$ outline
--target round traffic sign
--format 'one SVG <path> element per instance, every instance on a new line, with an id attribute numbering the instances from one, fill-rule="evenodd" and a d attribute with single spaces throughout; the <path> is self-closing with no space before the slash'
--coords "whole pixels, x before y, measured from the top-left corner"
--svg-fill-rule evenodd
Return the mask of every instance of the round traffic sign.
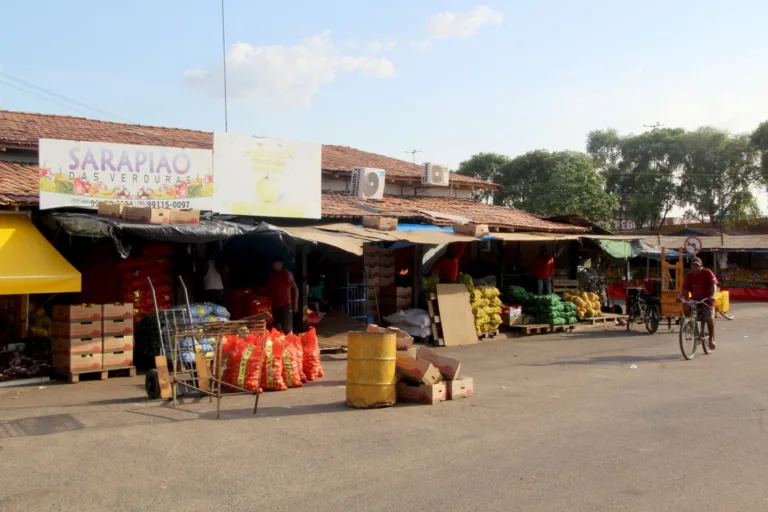
<path id="1" fill-rule="evenodd" d="M 702 241 L 697 237 L 692 236 L 687 238 L 684 242 L 684 249 L 686 253 L 693 254 L 697 254 L 701 251 L 703 247 L 702 245 Z"/>

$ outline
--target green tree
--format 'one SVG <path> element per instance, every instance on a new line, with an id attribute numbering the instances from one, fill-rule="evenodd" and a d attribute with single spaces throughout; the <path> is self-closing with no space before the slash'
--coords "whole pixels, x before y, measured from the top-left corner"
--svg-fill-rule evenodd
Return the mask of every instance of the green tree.
<path id="1" fill-rule="evenodd" d="M 510 157 L 496 153 L 477 153 L 469 159 L 460 163 L 457 173 L 466 176 L 477 178 L 496 183 L 500 183 L 499 169 L 511 161 Z M 475 192 L 474 197 L 481 200 L 495 199 L 495 191 L 484 190 Z"/>
<path id="2" fill-rule="evenodd" d="M 587 150 L 594 160 L 597 168 L 606 180 L 606 189 L 609 193 L 618 197 L 621 205 L 617 213 L 622 220 L 631 220 L 639 227 L 649 226 L 653 231 L 658 228 L 675 205 L 678 197 L 676 179 L 681 171 L 684 152 L 681 143 L 684 129 L 668 129 L 653 130 L 637 135 L 619 136 L 615 129 L 591 131 L 587 139 Z"/>
<path id="3" fill-rule="evenodd" d="M 763 180 L 768 181 L 768 121 L 763 121 L 751 135 L 750 140 L 753 146 L 760 152 L 761 162 L 761 167 Z"/>
<path id="4" fill-rule="evenodd" d="M 498 170 L 503 188 L 497 195 L 498 203 L 543 216 L 571 213 L 578 214 L 595 221 L 605 220 L 611 217 L 618 207 L 617 198 L 605 192 L 605 179 L 595 170 L 592 158 L 587 154 L 571 151 L 551 152 L 544 150 L 536 150 L 517 157 Z"/>
<path id="5" fill-rule="evenodd" d="M 725 217 L 724 224 L 725 228 L 748 228 L 755 225 L 757 220 L 762 216 L 762 211 L 756 197 L 750 193 L 748 197 L 737 206 Z"/>
<path id="6" fill-rule="evenodd" d="M 683 147 L 685 153 L 679 191 L 679 200 L 681 204 L 688 204 L 700 217 L 705 218 L 714 225 L 722 227 L 729 217 L 749 209 L 754 197 L 750 191 L 750 187 L 764 181 L 759 163 L 760 152 L 748 135 L 732 135 L 727 132 L 708 127 L 704 127 L 694 132 L 686 133 L 683 139 Z"/>

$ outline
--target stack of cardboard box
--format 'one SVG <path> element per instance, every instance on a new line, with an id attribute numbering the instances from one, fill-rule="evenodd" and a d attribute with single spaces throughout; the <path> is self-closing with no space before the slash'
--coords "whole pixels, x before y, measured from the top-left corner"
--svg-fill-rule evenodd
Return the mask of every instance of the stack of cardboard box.
<path id="1" fill-rule="evenodd" d="M 103 305 L 102 318 L 103 346 L 103 369 L 114 369 L 133 365 L 134 330 L 133 311 L 133 303 L 113 303 Z"/>
<path id="2" fill-rule="evenodd" d="M 105 370 L 133 366 L 133 305 L 129 303 L 113 303 L 103 305 L 93 304 L 64 306 L 60 305 L 53 308 L 52 348 L 54 369 L 62 373 L 70 373 Z"/>
<path id="3" fill-rule="evenodd" d="M 454 400 L 473 396 L 473 379 L 468 377 L 460 377 L 461 363 L 458 359 L 442 356 L 435 351 L 425 347 L 411 347 L 407 352 L 397 352 L 396 371 L 398 380 L 396 387 L 397 401 L 431 404 L 446 400 Z"/>
<path id="4" fill-rule="evenodd" d="M 158 208 L 126 205 L 121 203 L 111 202 L 100 202 L 98 206 L 98 215 L 105 216 L 116 219 L 120 219 L 153 224 L 173 224 L 178 223 L 199 224 L 200 220 L 200 210 Z"/>
<path id="5" fill-rule="evenodd" d="M 97 370 L 102 369 L 102 305 L 86 305 L 64 306 L 53 306 L 52 348 L 54 369 L 61 372 L 73 372 Z"/>

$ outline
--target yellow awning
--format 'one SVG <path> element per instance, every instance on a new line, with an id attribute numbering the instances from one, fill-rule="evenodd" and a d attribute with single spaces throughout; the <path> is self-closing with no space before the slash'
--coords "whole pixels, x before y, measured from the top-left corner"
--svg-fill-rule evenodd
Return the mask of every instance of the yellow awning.
<path id="1" fill-rule="evenodd" d="M 81 274 L 43 237 L 25 214 L 0 213 L 0 295 L 75 292 L 81 291 Z"/>

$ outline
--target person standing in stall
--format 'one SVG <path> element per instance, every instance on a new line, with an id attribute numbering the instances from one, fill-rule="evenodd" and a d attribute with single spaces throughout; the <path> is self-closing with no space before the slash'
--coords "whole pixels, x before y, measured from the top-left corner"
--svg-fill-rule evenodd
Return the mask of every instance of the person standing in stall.
<path id="1" fill-rule="evenodd" d="M 459 243 L 449 244 L 446 254 L 437 261 L 432 270 L 431 276 L 439 276 L 440 283 L 456 283 L 458 280 L 460 260 L 466 249 L 466 243 Z"/>
<path id="2" fill-rule="evenodd" d="M 534 259 L 532 270 L 537 282 L 537 291 L 538 295 L 548 294 L 552 294 L 552 278 L 555 272 L 555 265 L 554 258 L 549 254 L 547 248 L 541 245 L 539 255 Z"/>
<path id="3" fill-rule="evenodd" d="M 292 273 L 285 269 L 283 263 L 282 259 L 278 257 L 273 260 L 272 267 L 272 271 L 267 282 L 267 286 L 272 304 L 273 327 L 286 334 L 293 333 L 293 314 L 298 312 L 298 299 L 299 291 Z"/>

